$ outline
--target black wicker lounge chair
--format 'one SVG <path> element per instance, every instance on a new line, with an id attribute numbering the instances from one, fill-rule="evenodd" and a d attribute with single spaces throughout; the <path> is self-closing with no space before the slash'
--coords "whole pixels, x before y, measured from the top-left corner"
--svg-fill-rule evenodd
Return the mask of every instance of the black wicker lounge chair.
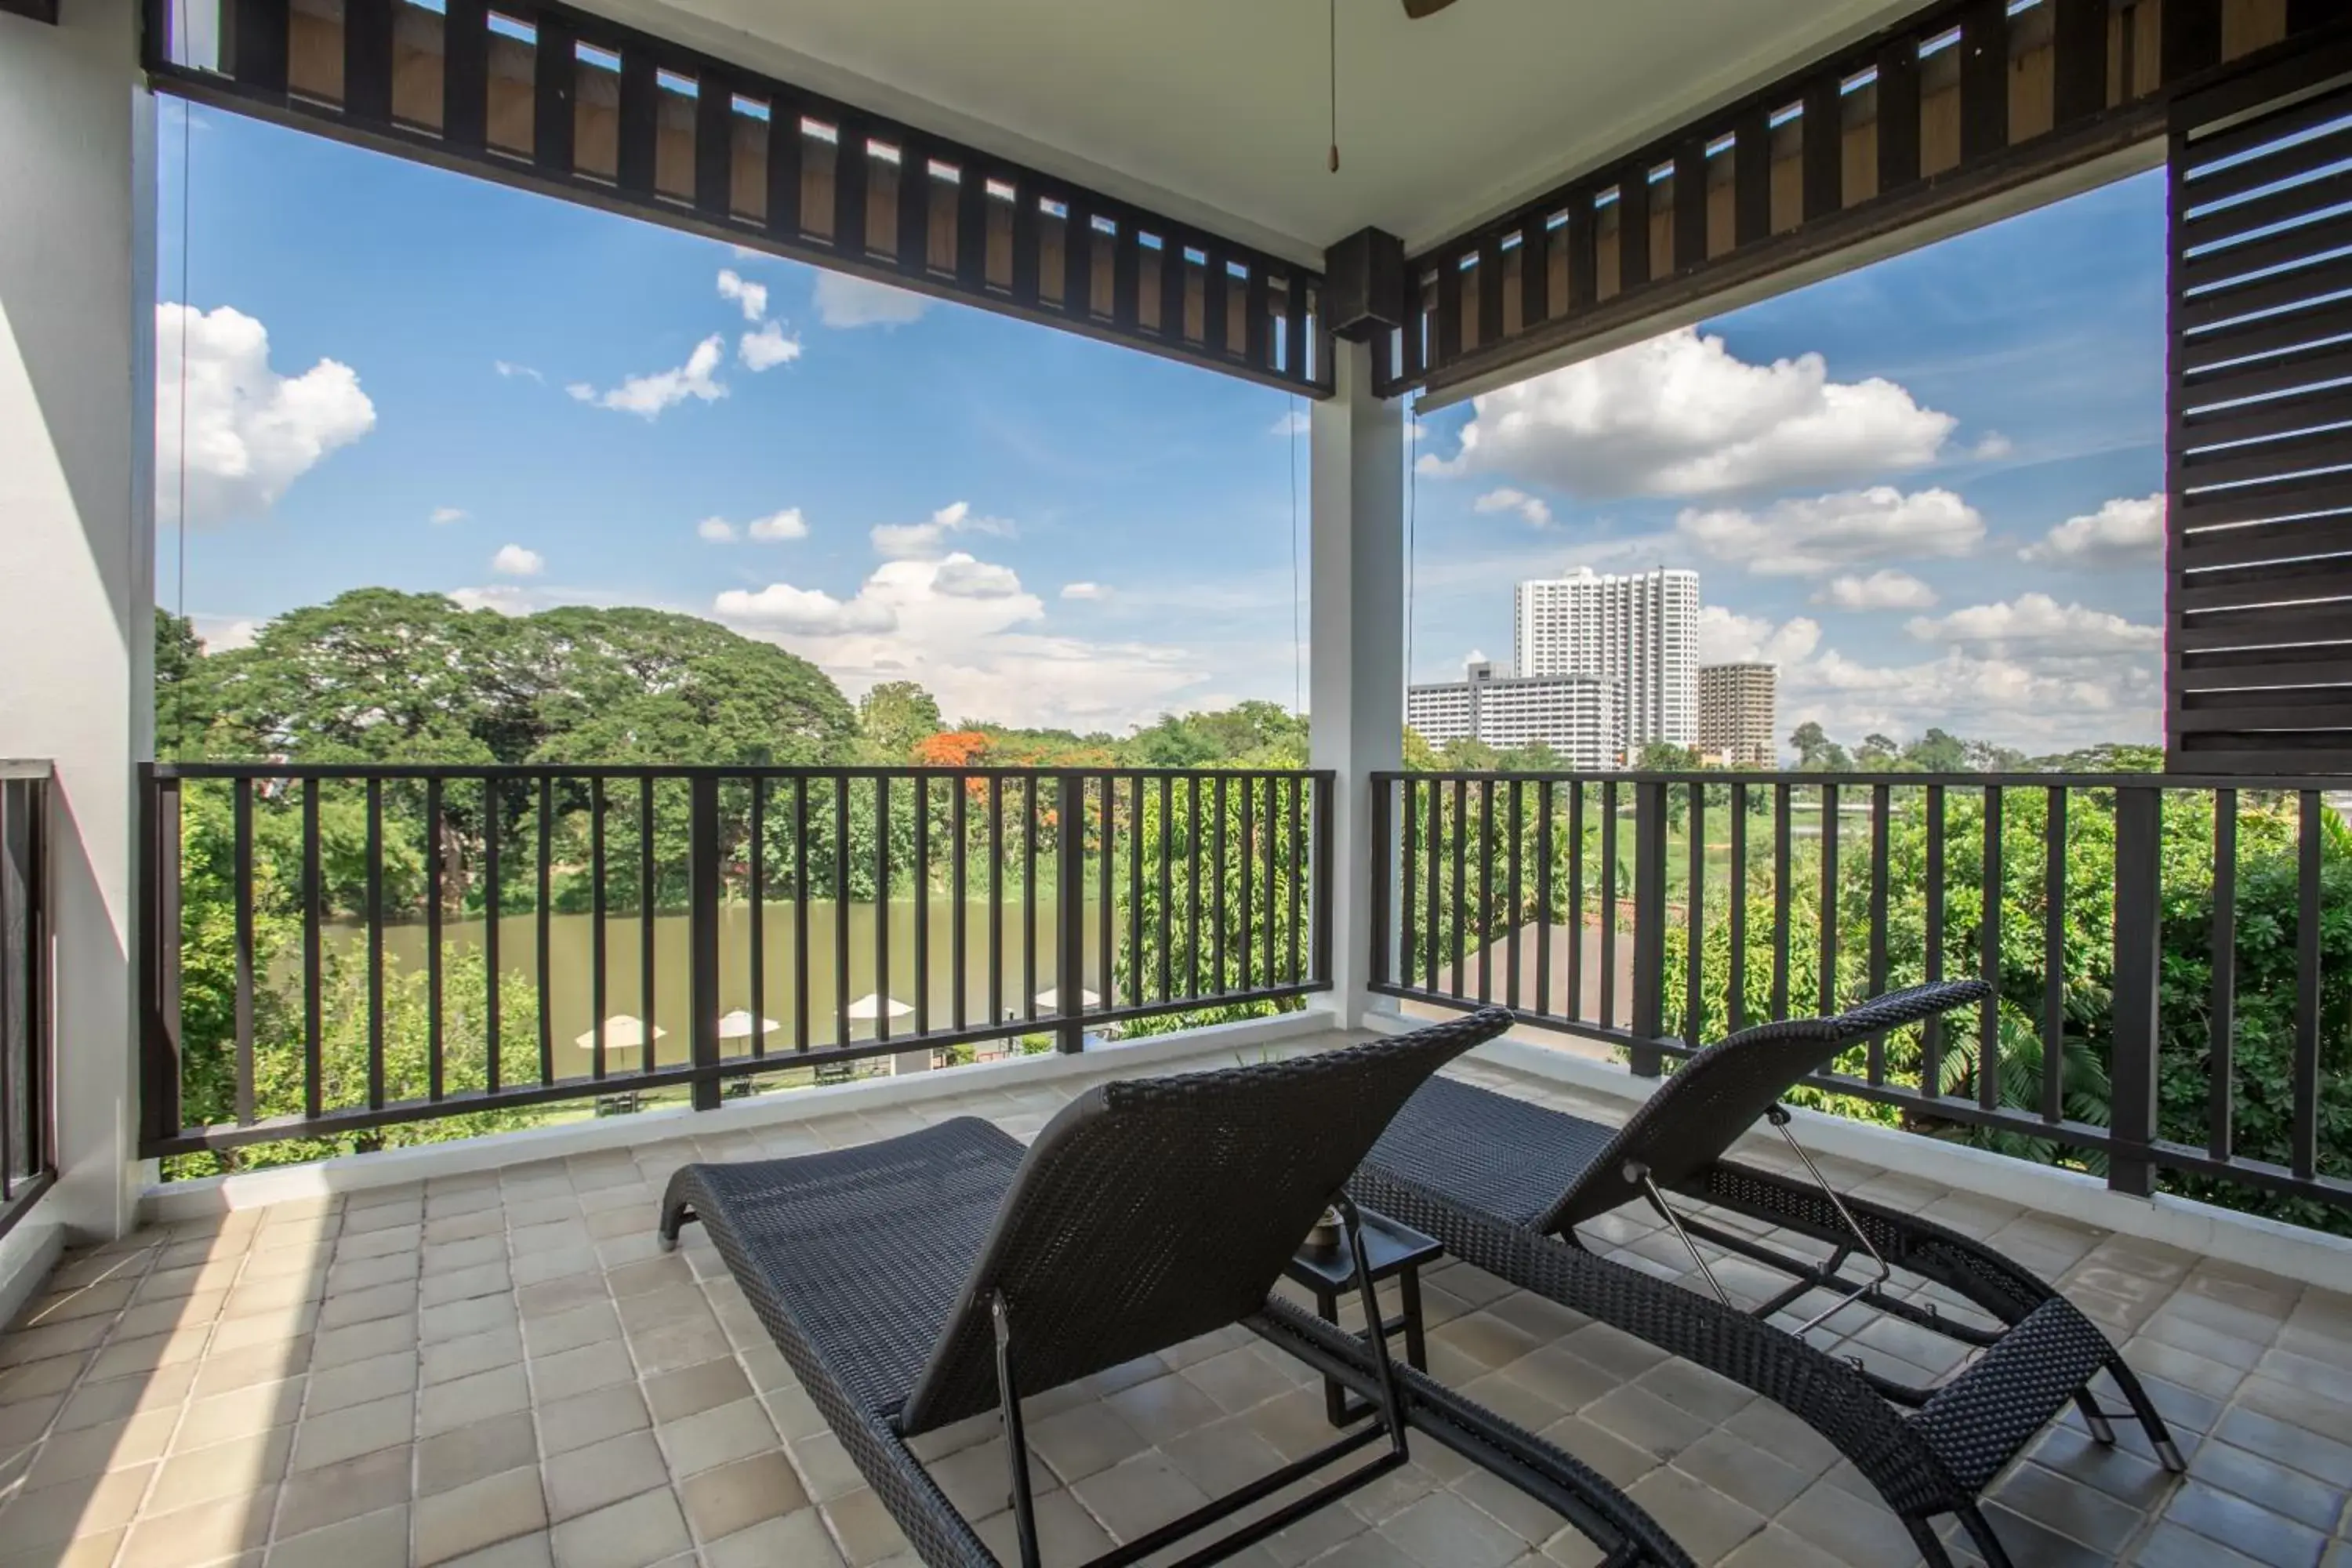
<path id="1" fill-rule="evenodd" d="M 1092 1568 L 1113 1568 L 1163 1551 L 1375 1444 L 1378 1454 L 1181 1558 L 1186 1564 L 1221 1560 L 1405 1462 L 1408 1427 L 1446 1444 L 1556 1509 L 1625 1565 L 1687 1563 L 1669 1536 L 1616 1489 L 1563 1452 L 1389 1360 L 1383 1339 L 1342 1332 L 1269 1292 L 1327 1204 L 1338 1201 L 1360 1288 L 1368 1274 L 1354 1211 L 1340 1187 L 1397 1108 L 1444 1062 L 1508 1026 L 1497 1011 L 1341 1050 L 1236 1068 L 1108 1084 L 1081 1093 L 1024 1148 L 992 1124 L 970 1117 L 866 1145 L 802 1158 L 684 1167 L 668 1183 L 660 1224 L 665 1245 L 698 1218 L 830 1426 L 927 1563 L 964 1568 L 997 1562 L 911 1454 L 907 1439 L 971 1415 L 999 1411 L 1009 1444 L 1011 1500 L 1024 1566 L 1038 1559 L 1019 1400 L 1238 1322 L 1374 1402 L 1379 1416 L 1281 1469 L 1096 1559 Z"/>
<path id="2" fill-rule="evenodd" d="M 2164 1422 L 2101 1329 L 2040 1279 L 1979 1242 L 1937 1224 L 1833 1191 L 1793 1137 L 1779 1096 L 1851 1044 L 1990 995 L 1972 980 L 1895 991 L 1834 1017 L 1773 1023 L 1745 1031 L 1692 1056 L 1620 1128 L 1591 1122 L 1451 1079 L 1432 1079 L 1391 1124 L 1349 1186 L 1355 1198 L 1439 1238 L 1451 1254 L 1737 1381 L 1791 1409 L 1831 1440 L 1881 1491 L 1932 1564 L 1950 1562 L 1928 1521 L 1953 1513 L 1992 1568 L 2009 1562 L 1975 1500 L 2027 1441 L 2072 1399 L 2098 1441 L 2113 1442 L 2113 1428 L 2087 1385 L 2099 1371 L 2109 1373 L 2168 1469 L 2184 1468 Z M 1802 1335 L 1850 1306 L 1870 1309 L 1958 1342 L 1974 1359 L 1939 1384 L 1920 1387 L 1877 1374 L 1809 1344 Z M 1706 1289 L 1686 1289 L 1590 1255 L 1574 1227 L 1638 1200 L 1658 1212 L 1695 1260 Z M 1789 1276 L 1787 1288 L 1744 1310 L 1717 1285 L 1701 1241 Z M 1828 1258 L 1798 1254 L 1674 1207 L 1669 1192 L 1760 1221 L 1827 1247 Z M 1725 1157 L 1760 1117 L 1782 1134 L 1808 1179 L 1801 1180 Z M 1966 1322 L 1889 1289 L 1897 1269 L 1952 1290 L 1999 1327 Z M 1819 1294 L 1828 1305 L 1797 1319 L 1799 1304 Z"/>

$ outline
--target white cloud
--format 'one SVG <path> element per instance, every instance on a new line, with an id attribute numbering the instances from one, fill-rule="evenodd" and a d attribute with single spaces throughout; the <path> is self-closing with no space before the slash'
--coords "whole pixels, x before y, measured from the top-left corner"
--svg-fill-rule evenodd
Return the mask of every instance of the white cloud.
<path id="1" fill-rule="evenodd" d="M 1276 437 L 1289 437 L 1307 432 L 1311 426 L 1311 416 L 1305 410 L 1291 410 L 1284 414 L 1269 427 L 1268 434 Z"/>
<path id="2" fill-rule="evenodd" d="M 1864 576 L 1848 574 L 1836 576 L 1813 595 L 1813 603 L 1849 610 L 1923 609 L 1935 605 L 1939 597 L 1928 584 L 1903 571 L 1884 568 Z"/>
<path id="3" fill-rule="evenodd" d="M 881 524 L 870 530 L 870 541 L 878 553 L 892 559 L 922 559 L 940 554 L 949 535 L 969 533 L 1004 537 L 1013 537 L 1016 530 L 1009 521 L 973 515 L 969 501 L 957 500 L 934 511 L 929 521 L 916 524 Z"/>
<path id="4" fill-rule="evenodd" d="M 2046 594 L 2032 591 L 2011 601 L 1967 606 L 1939 617 L 1915 617 L 1906 628 L 1919 640 L 1958 646 L 1980 646 L 2002 657 L 2037 654 L 2080 658 L 2154 652 L 2161 644 L 2161 627 L 2130 622 L 2119 616 L 2074 604 L 2061 605 Z"/>
<path id="5" fill-rule="evenodd" d="M 2106 500 L 2095 512 L 2074 516 L 2053 528 L 2044 538 L 2019 551 L 2025 561 L 2069 566 L 2102 566 L 2160 559 L 2164 540 L 2167 497 L 2161 492 L 2140 498 L 2121 498 Z"/>
<path id="6" fill-rule="evenodd" d="M 200 613 L 192 613 L 189 617 L 199 642 L 206 653 L 221 653 L 252 646 L 257 636 L 259 626 L 257 620 L 246 617 L 207 616 Z"/>
<path id="7" fill-rule="evenodd" d="M 809 531 L 802 512 L 796 508 L 787 508 L 754 520 L 747 525 L 745 532 L 751 540 L 765 542 L 785 542 L 805 538 Z"/>
<path id="8" fill-rule="evenodd" d="M 501 360 L 494 361 L 495 371 L 502 378 L 526 378 L 543 384 L 546 378 L 540 371 L 530 366 Z"/>
<path id="9" fill-rule="evenodd" d="M 916 321 L 930 304 L 927 297 L 887 285 L 829 270 L 818 272 L 813 303 L 821 322 L 828 328 L 849 329 L 878 324 L 887 329 Z"/>
<path id="10" fill-rule="evenodd" d="M 1759 366 L 1738 360 L 1719 338 L 1684 329 L 1477 397 L 1454 457 L 1423 456 L 1421 470 L 1438 476 L 1503 474 L 1584 499 L 1706 495 L 1843 482 L 1936 461 L 1957 423 L 1951 416 L 1921 407 L 1901 385 L 1877 377 L 1853 384 L 1832 382 L 1819 353 Z"/>
<path id="11" fill-rule="evenodd" d="M 771 320 L 755 331 L 741 334 L 738 345 L 739 359 L 747 368 L 757 374 L 795 361 L 802 355 L 802 346 L 798 339 L 786 334 L 781 322 Z"/>
<path id="12" fill-rule="evenodd" d="M 856 633 L 885 633 L 897 626 L 897 615 L 889 605 L 862 594 L 845 602 L 819 590 L 798 588 L 787 584 L 772 584 L 760 591 L 729 590 L 718 595 L 713 610 L 721 620 L 747 623 L 747 629 L 830 637 Z"/>
<path id="13" fill-rule="evenodd" d="M 878 680 L 917 679 L 932 691 L 951 719 L 985 718 L 1018 724 L 1049 724 L 1086 731 L 1124 728 L 1158 713 L 1208 701 L 1206 661 L 1189 649 L 1166 645 L 1084 639 L 1047 634 L 1037 627 L 1046 616 L 1043 601 L 1024 589 L 979 595 L 961 591 L 981 575 L 1005 570 L 957 553 L 945 559 L 885 560 L 847 601 L 786 586 L 719 595 L 715 613 L 744 634 L 771 639 L 821 664 L 853 698 Z"/>
<path id="14" fill-rule="evenodd" d="M 537 552 L 514 543 L 509 543 L 501 547 L 491 559 L 490 569 L 500 575 L 522 577 L 537 576 L 544 571 L 544 557 Z"/>
<path id="15" fill-rule="evenodd" d="M 1111 597 L 1111 591 L 1107 585 L 1087 581 L 1067 583 L 1060 589 L 1059 597 L 1066 601 L 1102 602 Z"/>
<path id="16" fill-rule="evenodd" d="M 717 276 L 717 289 L 721 298 L 738 303 L 747 322 L 757 323 L 765 319 L 769 291 L 764 284 L 747 280 L 731 268 L 722 268 Z"/>
<path id="17" fill-rule="evenodd" d="M 734 525 L 724 518 L 713 516 L 703 519 L 697 526 L 697 536 L 709 542 L 720 543 L 733 542 L 739 538 Z"/>
<path id="18" fill-rule="evenodd" d="M 1755 512 L 1735 508 L 1685 509 L 1677 519 L 1676 529 L 1685 541 L 1716 559 L 1743 564 L 1749 573 L 1763 575 L 1823 575 L 1839 566 L 1885 559 L 1964 556 L 1973 552 L 1986 533 L 1982 516 L 1953 492 L 1939 488 L 1906 494 L 1888 485 L 1860 490 L 1783 500 Z"/>
<path id="19" fill-rule="evenodd" d="M 462 521 L 468 515 L 463 509 L 445 506 L 435 509 L 429 515 L 430 523 L 436 526 L 444 526 Z"/>
<path id="20" fill-rule="evenodd" d="M 956 551 L 939 562 L 932 586 L 940 594 L 961 598 L 1004 598 L 1022 593 L 1018 576 L 1011 568 L 978 561 L 967 552 Z"/>
<path id="21" fill-rule="evenodd" d="M 2011 455 L 2015 447 L 2009 437 L 1998 431 L 1989 431 L 1978 441 L 1971 455 L 1981 460 L 1997 460 Z"/>
<path id="22" fill-rule="evenodd" d="M 266 514 L 292 484 L 331 453 L 366 435 L 375 425 L 376 412 L 351 366 L 324 358 L 298 376 L 284 376 L 271 366 L 268 331 L 260 321 L 225 305 L 206 313 L 174 302 L 157 306 L 157 520 L 167 524 L 179 521 L 184 463 L 188 521 L 201 525 Z"/>
<path id="23" fill-rule="evenodd" d="M 1936 656 L 1914 664 L 1874 665 L 1822 646 L 1821 627 L 1807 616 L 1779 623 L 1707 605 L 1700 612 L 1700 658 L 1706 662 L 1764 660 L 1780 667 L 1779 727 L 1782 736 L 1809 719 L 1848 745 L 1872 731 L 1908 738 L 1931 726 L 2032 752 L 2063 751 L 2097 740 L 2146 740 L 2157 735 L 2161 693 L 2155 647 L 2142 638 L 2126 637 L 2121 647 L 2054 647 L 2023 638 L 1973 642 L 1954 641 Z M 2047 618 L 2031 608 L 2025 619 Z"/>
<path id="24" fill-rule="evenodd" d="M 728 388 L 713 377 L 724 355 L 725 339 L 714 333 L 698 344 L 683 365 L 675 369 L 627 378 L 618 386 L 600 393 L 588 383 L 573 383 L 565 389 L 574 399 L 615 411 L 639 415 L 652 422 L 664 411 L 692 397 L 708 403 L 728 395 Z"/>
<path id="25" fill-rule="evenodd" d="M 1800 616 L 1779 625 L 1764 618 L 1744 616 L 1718 605 L 1706 605 L 1701 607 L 1698 626 L 1698 653 L 1701 663 L 1766 662 L 1789 665 L 1810 657 L 1819 646 L 1822 629 L 1816 620 Z"/>
<path id="26" fill-rule="evenodd" d="M 1474 502 L 1474 510 L 1481 514 L 1503 511 L 1516 511 L 1531 526 L 1541 528 L 1549 526 L 1553 520 L 1550 509 L 1542 500 L 1514 488 L 1502 487 L 1480 495 Z"/>

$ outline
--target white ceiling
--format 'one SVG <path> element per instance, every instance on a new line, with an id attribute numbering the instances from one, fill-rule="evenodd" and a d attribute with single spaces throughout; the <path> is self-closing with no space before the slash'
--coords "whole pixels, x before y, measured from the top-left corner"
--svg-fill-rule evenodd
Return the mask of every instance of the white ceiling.
<path id="1" fill-rule="evenodd" d="M 1370 224 L 1419 247 L 1478 220 L 1907 11 L 1919 0 L 1463 0 L 1433 17 L 1411 22 L 1397 0 L 1337 0 L 1340 172 L 1329 174 L 1328 0 L 584 0 L 589 7 L 855 103 L 987 148 L 1278 252 L 1314 260 L 1329 243 Z"/>

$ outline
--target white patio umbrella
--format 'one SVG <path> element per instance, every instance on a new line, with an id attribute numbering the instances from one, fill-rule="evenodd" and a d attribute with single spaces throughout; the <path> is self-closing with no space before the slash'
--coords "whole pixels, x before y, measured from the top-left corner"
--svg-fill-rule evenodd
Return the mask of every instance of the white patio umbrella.
<path id="1" fill-rule="evenodd" d="M 608 1050 L 642 1047 L 646 1039 L 643 1022 L 635 1016 L 616 1014 L 607 1017 L 604 1026 L 604 1043 Z M 593 1029 L 575 1037 L 575 1045 L 582 1049 L 593 1049 L 597 1042 L 596 1031 Z M 653 1037 L 656 1040 L 667 1036 L 667 1030 L 656 1025 L 653 1028 Z"/>
<path id="2" fill-rule="evenodd" d="M 755 1020 L 751 1013 L 741 1008 L 722 1015 L 718 1023 L 718 1036 L 721 1038 L 748 1038 L 756 1034 L 762 1035 L 778 1030 L 782 1026 L 775 1020 L 764 1017 Z"/>
<path id="3" fill-rule="evenodd" d="M 858 1021 L 873 1021 L 882 1016 L 887 1009 L 887 1016 L 894 1018 L 911 1015 L 913 1007 L 894 998 L 885 998 L 874 993 L 869 993 L 851 1003 L 847 1010 L 849 1018 Z"/>
<path id="4" fill-rule="evenodd" d="M 1049 987 L 1036 994 L 1035 1000 L 1038 1005 L 1048 1007 L 1059 1007 L 1059 987 Z M 1081 986 L 1077 993 L 1081 1007 L 1093 1007 L 1100 1005 L 1100 997 L 1091 990 Z"/>

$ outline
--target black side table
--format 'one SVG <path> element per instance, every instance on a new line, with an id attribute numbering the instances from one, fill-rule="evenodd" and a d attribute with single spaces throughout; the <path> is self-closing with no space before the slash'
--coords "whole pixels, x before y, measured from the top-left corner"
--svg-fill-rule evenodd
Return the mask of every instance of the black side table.
<path id="1" fill-rule="evenodd" d="M 1370 1209 L 1360 1209 L 1360 1227 L 1373 1285 L 1394 1277 L 1399 1282 L 1401 1314 L 1381 1320 L 1378 1329 L 1385 1338 L 1403 1334 L 1406 1363 L 1417 1371 L 1427 1371 L 1419 1270 L 1444 1254 L 1440 1242 Z M 1285 1271 L 1286 1277 L 1312 1292 L 1318 1314 L 1327 1321 L 1338 1322 L 1339 1296 L 1354 1291 L 1356 1280 L 1352 1258 L 1343 1239 L 1328 1247 L 1303 1244 Z M 1374 1413 L 1374 1405 L 1353 1397 L 1339 1383 L 1325 1379 L 1327 1415 L 1333 1426 L 1345 1426 Z"/>

